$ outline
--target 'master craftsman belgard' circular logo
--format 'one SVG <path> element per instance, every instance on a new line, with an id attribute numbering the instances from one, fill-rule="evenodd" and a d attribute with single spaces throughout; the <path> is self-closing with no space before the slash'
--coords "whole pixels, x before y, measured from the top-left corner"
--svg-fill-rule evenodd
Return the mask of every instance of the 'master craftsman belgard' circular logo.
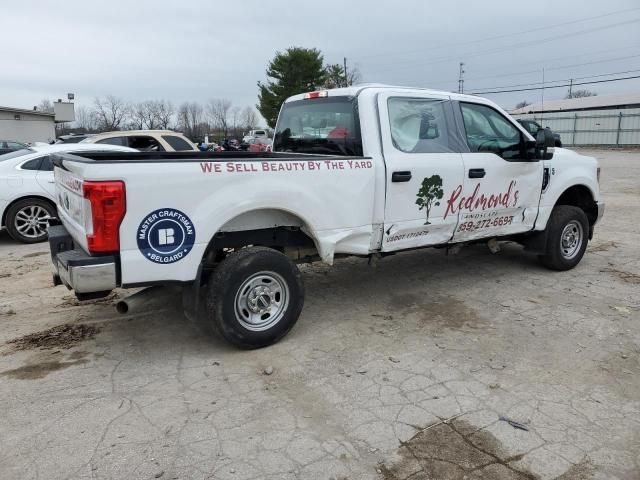
<path id="1" fill-rule="evenodd" d="M 142 221 L 137 231 L 137 242 L 139 250 L 149 260 L 155 263 L 166 264 L 177 262 L 186 256 L 191 250 L 195 242 L 195 227 L 189 218 L 181 211 L 168 208 L 154 210 Z"/>

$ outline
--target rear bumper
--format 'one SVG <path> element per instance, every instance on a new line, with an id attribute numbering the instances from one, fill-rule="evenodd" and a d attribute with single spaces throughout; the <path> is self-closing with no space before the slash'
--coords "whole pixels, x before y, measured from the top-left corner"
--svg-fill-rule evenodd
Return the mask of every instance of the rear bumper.
<path id="1" fill-rule="evenodd" d="M 54 284 L 63 284 L 73 291 L 80 300 L 104 297 L 117 287 L 118 281 L 118 263 L 115 256 L 91 256 L 74 245 L 72 238 L 63 226 L 52 226 L 48 231 L 53 273 Z"/>

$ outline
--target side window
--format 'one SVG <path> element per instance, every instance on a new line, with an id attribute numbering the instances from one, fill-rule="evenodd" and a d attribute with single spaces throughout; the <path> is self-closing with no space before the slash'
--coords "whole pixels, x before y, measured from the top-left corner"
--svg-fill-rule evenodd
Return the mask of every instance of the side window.
<path id="1" fill-rule="evenodd" d="M 108 138 L 96 141 L 95 143 L 100 144 L 104 144 L 122 146 L 127 146 L 127 137 L 110 137 L 112 138 Z"/>
<path id="2" fill-rule="evenodd" d="M 193 151 L 193 147 L 186 141 L 182 138 L 177 136 L 171 135 L 161 137 L 176 151 Z"/>
<path id="3" fill-rule="evenodd" d="M 43 160 L 43 156 L 39 158 L 33 159 L 26 162 L 22 164 L 20 168 L 23 170 L 39 170 L 41 166 Z"/>
<path id="4" fill-rule="evenodd" d="M 406 153 L 447 153 L 455 151 L 451 144 L 447 121 L 446 109 L 448 104 L 448 100 L 399 97 L 393 97 L 388 100 L 389 119 L 393 144 L 397 149 Z"/>
<path id="5" fill-rule="evenodd" d="M 471 152 L 491 152 L 499 155 L 506 159 L 515 158 L 520 154 L 520 143 L 521 136 L 520 131 L 499 112 L 485 105 L 468 103 L 460 103 L 467 142 Z"/>
<path id="6" fill-rule="evenodd" d="M 40 171 L 53 171 L 54 167 L 50 157 L 48 155 L 42 158 L 42 162 L 39 168 Z"/>
<path id="7" fill-rule="evenodd" d="M 155 138 L 148 136 L 129 136 L 128 139 L 128 146 L 135 149 L 146 152 L 164 151 L 164 149 Z"/>
<path id="8" fill-rule="evenodd" d="M 5 148 L 17 149 L 21 149 L 25 148 L 25 145 L 19 143 L 13 142 L 6 142 L 6 146 Z"/>

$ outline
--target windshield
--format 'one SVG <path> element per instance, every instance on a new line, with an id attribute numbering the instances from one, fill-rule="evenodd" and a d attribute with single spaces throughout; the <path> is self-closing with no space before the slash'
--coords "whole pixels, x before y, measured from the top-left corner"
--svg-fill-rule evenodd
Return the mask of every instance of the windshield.
<path id="1" fill-rule="evenodd" d="M 329 97 L 297 101 L 285 103 L 279 117 L 274 139 L 273 150 L 281 152 L 296 152 L 301 153 L 363 156 L 363 152 L 357 105 L 357 101 L 351 97 Z"/>
<path id="2" fill-rule="evenodd" d="M 5 155 L 0 155 L 0 161 L 3 161 L 12 159 L 16 158 L 33 153 L 36 151 L 34 150 L 25 148 L 8 153 L 4 154 Z"/>

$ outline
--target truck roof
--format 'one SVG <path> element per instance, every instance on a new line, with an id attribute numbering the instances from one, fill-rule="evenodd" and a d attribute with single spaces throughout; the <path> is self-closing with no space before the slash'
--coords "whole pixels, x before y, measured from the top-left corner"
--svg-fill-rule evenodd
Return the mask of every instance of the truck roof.
<path id="1" fill-rule="evenodd" d="M 477 101 L 480 97 L 452 92 L 419 87 L 414 87 L 376 83 L 364 83 L 347 87 L 331 89 L 320 89 L 317 91 L 326 91 L 328 97 L 339 96 L 356 96 L 362 91 L 368 89 L 386 90 L 388 89 L 399 90 L 416 91 L 432 93 L 440 95 L 446 95 L 456 100 L 468 100 L 472 99 Z M 301 100 L 305 98 L 306 93 L 301 93 L 288 98 L 285 103 L 293 101 Z"/>

